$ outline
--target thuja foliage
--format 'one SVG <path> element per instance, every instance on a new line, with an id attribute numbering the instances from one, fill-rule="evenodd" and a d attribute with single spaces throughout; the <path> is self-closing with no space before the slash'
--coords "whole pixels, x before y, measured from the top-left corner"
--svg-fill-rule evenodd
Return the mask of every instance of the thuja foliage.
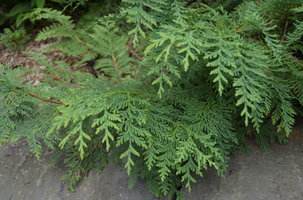
<path id="1" fill-rule="evenodd" d="M 23 135 L 27 137 L 32 150 L 39 160 L 42 141 L 57 150 L 54 159 L 65 150 L 67 158 L 65 161 L 71 172 L 63 178 L 69 180 L 70 190 L 82 176 L 86 177 L 89 170 L 100 171 L 110 163 L 124 165 L 130 177 L 128 186 L 133 187 L 137 177 L 142 177 L 155 196 L 159 197 L 176 195 L 179 200 L 181 193 L 179 189 L 184 186 L 190 191 L 191 183 L 196 181 L 191 174 L 203 175 L 201 170 L 211 166 L 217 169 L 219 175 L 223 176 L 229 156 L 238 149 L 250 151 L 245 141 L 248 135 L 254 135 L 256 142 L 262 150 L 268 152 L 270 143 L 277 138 L 281 143 L 286 142 L 284 137 L 290 134 L 295 115 L 300 108 L 293 106 L 298 102 L 303 106 L 302 81 L 303 77 L 301 56 L 303 28 L 302 16 L 303 4 L 302 0 L 292 1 L 273 0 L 259 1 L 245 1 L 227 12 L 223 7 L 212 8 L 203 4 L 192 6 L 191 1 L 173 0 L 123 0 L 120 4 L 120 11 L 99 18 L 86 30 L 78 29 L 71 19 L 60 12 L 49 9 L 37 9 L 34 13 L 36 20 L 47 19 L 54 21 L 53 25 L 47 27 L 38 34 L 37 41 L 59 36 L 64 39 L 49 46 L 45 51 L 60 50 L 70 56 L 76 57 L 80 60 L 74 67 L 62 61 L 51 62 L 45 55 L 29 52 L 45 68 L 35 70 L 30 73 L 38 73 L 43 79 L 40 84 L 34 86 L 22 77 L 26 71 L 21 68 L 13 69 L 9 66 L 1 66 L 0 78 L 1 102 L 1 143 L 19 140 Z M 80 70 L 82 65 L 89 62 L 91 67 L 90 73 L 85 73 Z M 126 28 L 116 24 L 122 21 L 128 24 Z"/>

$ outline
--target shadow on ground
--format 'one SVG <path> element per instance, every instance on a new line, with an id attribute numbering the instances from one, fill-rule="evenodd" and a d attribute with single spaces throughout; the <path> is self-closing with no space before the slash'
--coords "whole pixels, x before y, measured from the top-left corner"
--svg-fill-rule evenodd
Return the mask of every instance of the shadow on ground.
<path id="1" fill-rule="evenodd" d="M 0 151 L 0 199 L 3 200 L 111 200 L 157 200 L 146 187 L 142 180 L 138 180 L 135 186 L 130 190 L 128 187 L 128 179 L 126 170 L 121 171 L 117 166 L 111 165 L 101 173 L 97 174 L 93 173 L 89 173 L 88 181 L 81 180 L 76 188 L 76 192 L 70 192 L 67 188 L 67 183 L 59 179 L 68 172 L 63 163 L 64 158 L 62 156 L 55 165 L 50 167 L 50 158 L 52 153 L 52 149 L 45 149 L 38 162 L 31 152 L 27 142 L 22 140 L 15 143 L 4 145 Z M 297 120 L 290 137 L 288 144 L 283 145 L 277 144 L 270 144 L 270 153 L 266 154 L 259 150 L 252 141 L 248 143 L 252 148 L 252 156 L 249 156 L 241 152 L 235 157 L 231 157 L 228 170 L 225 173 L 225 179 L 218 177 L 215 169 L 210 168 L 204 172 L 204 178 L 196 177 L 197 183 L 192 184 L 192 191 L 183 196 L 186 200 L 280 200 L 303 200 L 303 120 Z M 188 191 L 183 187 L 183 191 Z"/>

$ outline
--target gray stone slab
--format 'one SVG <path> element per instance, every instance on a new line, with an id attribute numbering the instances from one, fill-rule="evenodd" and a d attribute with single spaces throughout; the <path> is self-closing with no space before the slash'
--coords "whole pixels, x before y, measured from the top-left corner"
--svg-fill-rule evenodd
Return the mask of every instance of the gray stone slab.
<path id="1" fill-rule="evenodd" d="M 128 178 L 126 170 L 120 170 L 116 165 L 110 165 L 103 172 L 96 174 L 90 171 L 88 181 L 82 180 L 78 183 L 75 192 L 67 191 L 67 183 L 60 180 L 63 175 L 68 173 L 63 162 L 65 157 L 60 157 L 58 161 L 54 166 L 50 167 L 51 149 L 45 148 L 38 162 L 34 156 L 25 140 L 21 140 L 15 143 L 4 145 L 0 151 L 0 200 L 108 200 L 157 200 L 146 187 L 143 181 L 139 179 L 133 188 L 129 189 L 127 184 Z M 225 179 L 218 177 L 215 169 L 211 168 L 203 172 L 204 178 L 196 177 L 197 183 L 192 184 L 192 191 L 182 196 L 187 200 L 299 200 L 303 200 L 303 120 L 299 120 L 294 128 L 290 138 L 290 143 L 283 145 L 277 144 L 270 144 L 270 154 L 264 153 L 257 148 L 253 141 L 248 143 L 252 148 L 252 155 L 247 155 L 241 152 L 235 157 L 232 156 L 229 162 L 229 167 L 225 174 Z M 187 188 L 181 190 L 187 192 Z"/>
<path id="2" fill-rule="evenodd" d="M 0 199 L 3 200 L 84 200 L 126 200 L 139 199 L 154 200 L 159 199 L 152 195 L 146 187 L 143 181 L 139 178 L 133 189 L 129 189 L 128 184 L 128 178 L 126 170 L 122 170 L 113 164 L 108 166 L 103 172 L 99 173 L 90 172 L 88 176 L 88 181 L 82 180 L 77 184 L 76 191 L 72 192 L 67 189 L 68 185 L 65 181 L 60 180 L 64 174 L 68 174 L 68 170 L 64 167 L 64 157 L 60 157 L 58 161 L 54 166 L 50 167 L 50 161 L 52 150 L 46 148 L 38 162 L 36 158 L 30 151 L 30 148 L 25 140 L 20 141 L 12 144 L 6 144 L 0 151 L 0 155 L 1 159 L 0 164 Z"/>
<path id="3" fill-rule="evenodd" d="M 270 153 L 263 153 L 255 144 L 252 140 L 248 143 L 252 148 L 252 155 L 249 156 L 240 151 L 234 158 L 233 155 L 228 163 L 229 167 L 225 173 L 225 179 L 220 178 L 216 175 L 216 171 L 212 168 L 208 170 L 204 171 L 204 178 L 196 177 L 197 183 L 192 185 L 192 192 L 184 195 L 185 199 L 206 200 L 303 200 L 303 120 L 299 120 L 294 127 L 289 139 L 289 143 L 282 145 L 278 143 L 270 144 Z"/>

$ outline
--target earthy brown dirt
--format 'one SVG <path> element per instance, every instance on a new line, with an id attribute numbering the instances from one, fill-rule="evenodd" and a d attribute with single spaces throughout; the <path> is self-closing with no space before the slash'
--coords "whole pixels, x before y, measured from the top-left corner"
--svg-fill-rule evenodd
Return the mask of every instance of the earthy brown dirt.
<path id="1" fill-rule="evenodd" d="M 35 52 L 39 53 L 41 52 L 49 58 L 51 62 L 58 60 L 64 61 L 69 64 L 71 69 L 75 70 L 80 69 L 84 71 L 88 72 L 92 69 L 87 64 L 83 64 L 76 68 L 73 67 L 76 62 L 79 61 L 79 58 L 65 56 L 60 50 L 48 52 L 43 52 L 44 48 L 53 43 L 61 39 L 62 38 L 49 39 L 42 41 L 36 41 L 34 36 L 31 41 L 27 41 L 25 44 L 26 48 L 25 50 L 19 50 L 15 52 L 11 51 L 11 50 L 6 48 L 0 41 L 0 65 L 9 65 L 15 68 L 19 67 L 23 67 L 26 69 L 34 70 L 36 73 L 26 73 L 25 76 L 27 80 L 32 82 L 33 86 L 37 84 L 43 80 L 43 75 L 39 74 L 42 69 L 45 69 L 45 66 L 41 65 L 36 62 L 34 58 L 24 52 Z"/>

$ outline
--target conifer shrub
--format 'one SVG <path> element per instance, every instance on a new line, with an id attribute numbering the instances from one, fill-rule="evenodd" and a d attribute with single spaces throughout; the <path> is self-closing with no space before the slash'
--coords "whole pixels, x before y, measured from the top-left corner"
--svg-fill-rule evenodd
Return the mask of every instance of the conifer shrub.
<path id="1" fill-rule="evenodd" d="M 286 142 L 285 137 L 289 135 L 294 121 L 294 116 L 302 109 L 296 104 L 303 105 L 302 78 L 302 46 L 303 24 L 302 20 L 303 2 L 299 0 L 293 1 L 272 0 L 246 1 L 227 11 L 221 6 L 213 8 L 203 4 L 192 6 L 192 1 L 178 0 L 122 0 L 118 13 L 113 13 L 100 17 L 86 30 L 78 29 L 71 19 L 58 11 L 47 9 L 35 9 L 34 14 L 36 20 L 47 19 L 54 21 L 53 25 L 47 27 L 39 33 L 37 40 L 60 36 L 64 39 L 47 47 L 44 51 L 60 50 L 70 56 L 78 57 L 79 61 L 74 67 L 62 61 L 52 62 L 42 54 L 27 52 L 46 68 L 31 72 L 40 74 L 43 80 L 40 84 L 33 86 L 23 78 L 25 70 L 21 68 L 13 69 L 9 66 L 0 66 L 1 118 L 0 124 L 1 144 L 16 141 L 25 135 L 38 160 L 42 150 L 41 142 L 55 149 L 54 160 L 64 151 L 67 157 L 65 161 L 70 173 L 62 178 L 69 180 L 69 189 L 73 190 L 76 183 L 82 176 L 86 177 L 89 170 L 100 171 L 111 162 L 125 167 L 130 177 L 129 184 L 131 189 L 138 177 L 142 177 L 155 196 L 160 197 L 167 195 L 171 198 L 175 194 L 179 200 L 182 193 L 179 188 L 186 187 L 190 193 L 190 184 L 195 181 L 193 173 L 203 176 L 201 169 L 212 167 L 217 169 L 218 175 L 223 176 L 230 154 L 238 150 L 251 151 L 245 142 L 248 134 L 254 134 L 256 142 L 263 151 L 268 152 L 270 143 L 277 138 L 281 144 Z M 82 63 L 92 62 L 91 73 L 81 72 Z M 126 27 L 120 27 L 123 21 Z M 275 124 L 277 131 L 272 131 Z"/>

